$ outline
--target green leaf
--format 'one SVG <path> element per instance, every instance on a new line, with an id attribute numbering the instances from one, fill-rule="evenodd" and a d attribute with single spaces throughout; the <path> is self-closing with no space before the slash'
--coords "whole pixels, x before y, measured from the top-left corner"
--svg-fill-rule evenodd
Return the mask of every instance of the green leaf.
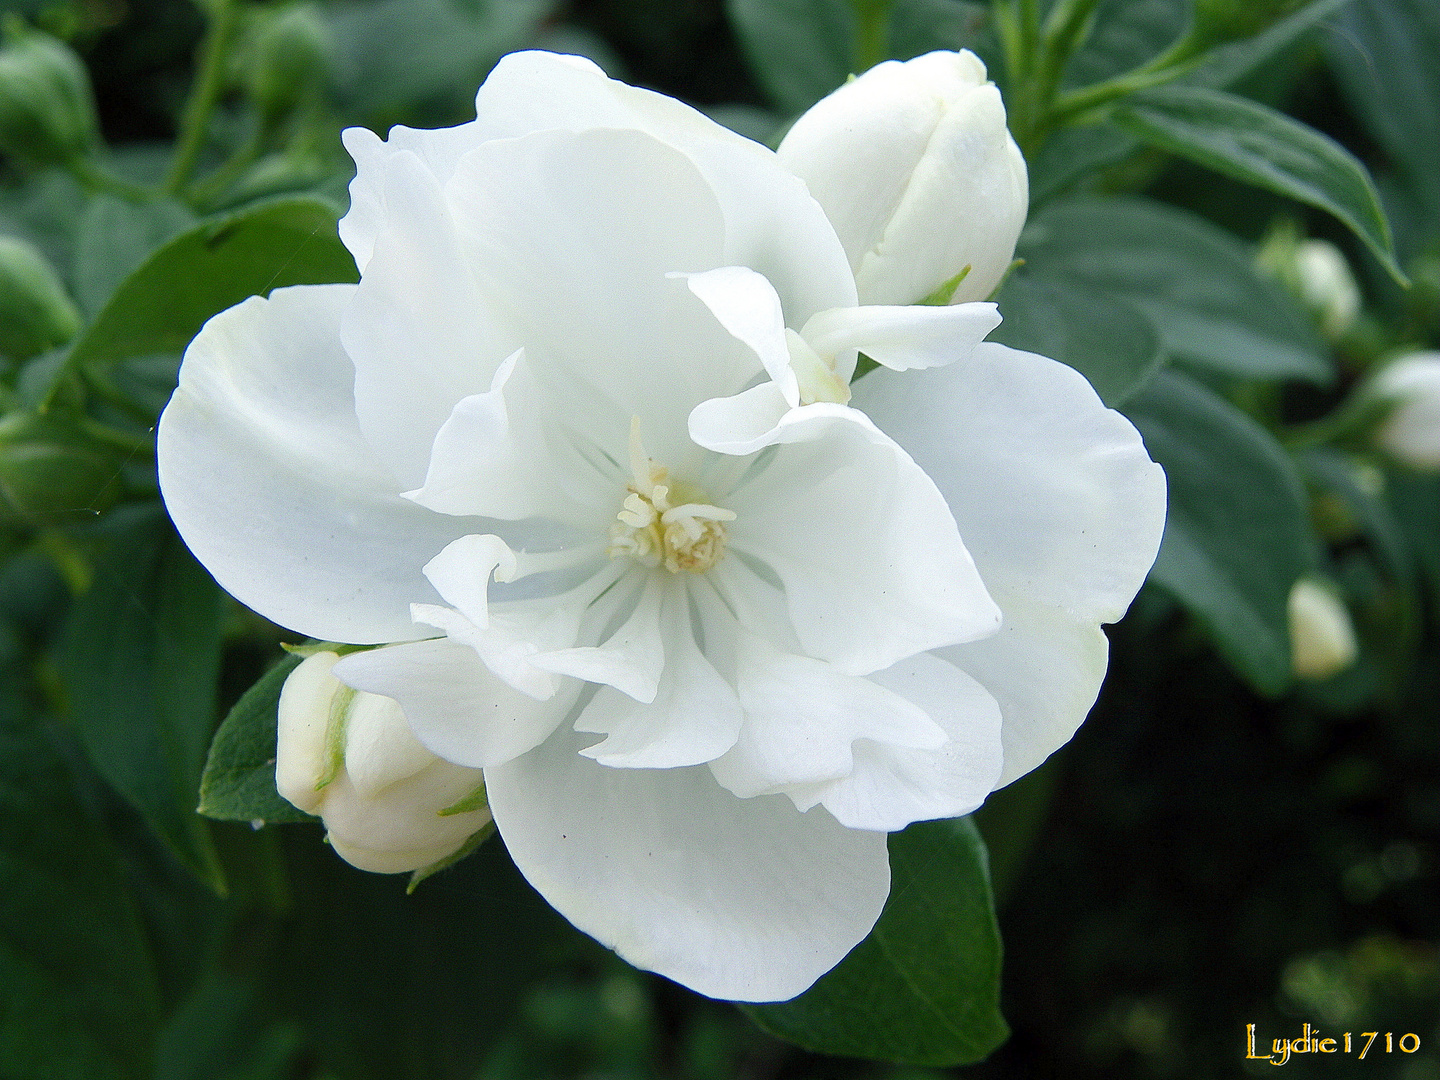
<path id="1" fill-rule="evenodd" d="M 961 1064 L 982 1060 L 1005 1040 L 1009 1031 L 998 1009 L 1001 948 L 990 888 L 985 848 L 970 818 L 917 823 L 889 837 L 892 878 L 891 892 L 879 921 L 868 937 L 806 993 L 787 1003 L 741 1006 L 764 1031 L 816 1052 L 933 1066 Z"/>
<path id="2" fill-rule="evenodd" d="M 199 813 L 223 820 L 278 822 L 315 821 L 313 816 L 303 813 L 277 792 L 275 781 L 276 737 L 278 700 L 285 680 L 304 658 L 294 654 L 285 656 L 242 696 L 222 723 L 213 740 L 200 785 Z"/>
<path id="3" fill-rule="evenodd" d="M 1029 222 L 1016 252 L 1027 261 L 1024 271 L 1037 277 L 1089 286 L 1129 302 L 1148 316 L 1158 328 L 1166 354 L 1181 362 L 1228 376 L 1249 379 L 1294 378 L 1320 384 L 1331 382 L 1335 374 L 1309 319 L 1288 294 L 1256 272 L 1251 249 L 1226 232 L 1188 212 L 1143 199 L 1089 198 L 1053 203 Z"/>
<path id="4" fill-rule="evenodd" d="M 140 205 L 102 193 L 91 200 L 80 222 L 76 243 L 73 275 L 75 296 L 87 318 L 95 317 L 123 281 L 149 257 L 154 250 L 195 225 L 195 214 L 183 204 L 166 198 Z"/>
<path id="5" fill-rule="evenodd" d="M 1218 89 L 1230 86 L 1263 69 L 1265 65 L 1296 45 L 1310 33 L 1328 22 L 1335 13 L 1350 4 L 1354 0 L 1315 0 L 1254 36 L 1229 43 L 1211 51 L 1198 66 L 1178 79 L 1178 83 L 1202 86 Z"/>
<path id="6" fill-rule="evenodd" d="M 890 55 L 895 58 L 908 59 L 935 50 L 957 50 L 965 48 L 984 53 L 984 36 L 989 17 L 987 5 L 966 0 L 896 0 L 891 9 L 889 31 Z"/>
<path id="7" fill-rule="evenodd" d="M 1185 28 L 1189 4 L 1184 0 L 1101 0 L 1096 7 L 1092 29 L 1084 44 L 1068 59 L 1064 80 L 1065 87 L 1085 86 L 1128 72 L 1154 57 L 1175 40 Z"/>
<path id="8" fill-rule="evenodd" d="M 223 594 L 185 548 L 159 506 L 141 506 L 112 516 L 111 548 L 96 568 L 93 586 L 75 601 L 62 632 L 57 658 L 80 739 L 95 769 L 132 805 L 185 866 L 217 892 L 225 892 L 223 876 L 207 825 L 194 811 L 203 760 L 213 726 L 225 603 Z"/>
<path id="9" fill-rule="evenodd" d="M 161 247 L 126 279 L 71 350 L 70 368 L 144 354 L 173 353 L 182 350 L 210 317 L 250 296 L 288 285 L 359 280 L 352 259 L 337 237 L 337 209 L 328 202 L 308 197 L 293 197 L 253 206 L 205 221 Z"/>
<path id="10" fill-rule="evenodd" d="M 1136 94 L 1110 112 L 1110 119 L 1145 143 L 1189 159 L 1223 174 L 1328 211 L 1353 231 L 1399 283 L 1406 281 L 1394 258 L 1390 230 L 1373 183 L 1364 165 L 1331 138 L 1274 110 L 1235 95 L 1196 86 L 1170 85 Z"/>
<path id="11" fill-rule="evenodd" d="M 1292 460 L 1265 430 L 1229 403 L 1182 374 L 1164 371 L 1124 409 L 1142 434 L 1151 456 L 1165 468 L 1170 493 L 1165 534 L 1150 580 L 1175 596 L 1201 622 L 1226 662 L 1263 692 L 1276 695 L 1287 688 L 1292 678 L 1287 613 L 1288 596 L 1296 579 L 1315 569 L 1317 542 L 1310 528 L 1306 496 Z"/>
<path id="12" fill-rule="evenodd" d="M 33 721 L 16 687 L 0 688 L 0 1076 L 28 1080 L 134 1080 L 148 1073 L 150 1046 L 159 1011 L 155 970 L 129 890 L 109 839 L 91 818 L 60 753 Z"/>
<path id="13" fill-rule="evenodd" d="M 727 11 L 748 59 L 760 82 L 784 112 L 798 114 L 842 84 L 853 71 L 857 28 L 854 15 L 846 0 L 727 0 Z"/>
<path id="14" fill-rule="evenodd" d="M 1045 355 L 1074 367 L 1086 377 L 1107 406 L 1115 406 L 1132 396 L 1161 365 L 1163 358 L 1159 333 L 1148 317 L 1124 298 L 1077 282 L 1042 278 L 1017 272 L 1006 282 L 997 299 L 1005 320 L 990 337 L 1009 346 Z"/>

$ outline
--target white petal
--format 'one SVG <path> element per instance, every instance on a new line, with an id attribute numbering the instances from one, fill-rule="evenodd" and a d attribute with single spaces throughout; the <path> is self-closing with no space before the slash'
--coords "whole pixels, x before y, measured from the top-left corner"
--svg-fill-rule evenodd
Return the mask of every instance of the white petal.
<path id="1" fill-rule="evenodd" d="M 948 740 L 933 750 L 908 748 L 866 739 L 854 744 L 854 769 L 844 778 L 818 787 L 807 796 L 823 804 L 840 822 L 850 828 L 899 831 L 913 821 L 960 816 L 977 808 L 996 785 L 1002 768 L 1001 713 L 996 701 L 981 685 L 949 663 L 931 654 L 919 654 L 869 678 L 918 706 L 945 731 Z"/>
<path id="2" fill-rule="evenodd" d="M 595 439 L 614 456 L 625 449 L 631 417 L 639 417 L 645 443 L 656 460 L 674 461 L 689 447 L 682 420 L 699 401 L 739 391 L 757 374 L 755 354 L 729 334 L 675 275 L 712 269 L 723 262 L 723 221 L 710 188 L 686 156 L 640 132 L 603 129 L 576 133 L 547 132 L 485 144 L 462 159 L 447 189 L 453 212 L 464 231 L 467 253 L 483 294 L 518 332 L 537 367 L 558 367 L 607 405 L 619 430 Z"/>
<path id="3" fill-rule="evenodd" d="M 665 644 L 665 665 L 654 701 L 645 705 L 609 686 L 602 686 L 574 724 L 577 732 L 607 734 L 607 739 L 582 751 L 583 755 L 611 767 L 640 768 L 671 768 L 705 763 L 726 752 L 735 743 L 743 719 L 740 704 L 733 689 L 702 654 L 695 641 L 687 592 L 682 582 L 670 582 L 665 591 L 660 618 Z"/>
<path id="4" fill-rule="evenodd" d="M 404 150 L 384 158 L 387 215 L 354 298 L 341 323 L 341 338 L 355 366 L 355 401 L 362 432 L 408 489 L 423 482 L 435 436 L 458 400 L 487 390 L 497 366 L 519 346 L 513 335 L 500 329 L 488 311 L 460 250 L 453 217 L 437 180 L 413 153 Z"/>
<path id="5" fill-rule="evenodd" d="M 730 528 L 731 547 L 766 562 L 783 582 L 795 630 L 807 654 L 830 661 L 846 673 L 860 675 L 879 670 L 915 653 L 984 636 L 999 626 L 999 613 L 986 592 L 941 494 L 913 460 L 860 413 L 840 406 L 817 404 L 790 411 L 777 428 L 778 451 L 765 467 L 756 469 L 722 499 L 738 515 Z"/>
<path id="6" fill-rule="evenodd" d="M 460 399 L 434 439 L 423 487 L 405 496 L 437 512 L 458 515 L 482 515 L 508 521 L 534 517 L 593 529 L 613 513 L 614 483 L 601 476 L 583 461 L 561 431 L 560 411 L 537 384 L 522 349 L 499 366 L 489 392 Z"/>
<path id="7" fill-rule="evenodd" d="M 357 868 L 377 873 L 400 873 L 430 865 L 456 851 L 468 837 L 489 821 L 488 811 L 481 810 L 441 817 L 437 812 L 462 800 L 481 783 L 481 773 L 432 759 L 431 764 L 419 773 L 370 797 L 360 794 L 344 771 L 325 790 L 324 817 L 328 838 L 338 854 Z"/>
<path id="8" fill-rule="evenodd" d="M 557 735 L 530 754 L 485 773 L 491 808 L 510 855 L 526 878 L 563 916 L 638 967 L 658 972 L 710 997 L 749 1001 L 784 1000 L 804 991 L 867 934 L 880 913 L 890 885 L 885 835 L 842 828 L 824 812 L 801 814 L 783 797 L 737 800 L 718 786 L 706 769 L 609 769 L 579 755 L 582 737 Z"/>
<path id="9" fill-rule="evenodd" d="M 509 138 L 540 130 L 598 127 L 627 128 L 645 132 L 678 149 L 694 163 L 713 190 L 724 218 L 724 257 L 713 265 L 747 266 L 766 276 L 779 293 L 792 326 L 798 325 L 819 309 L 855 304 L 854 283 L 844 251 L 824 212 L 801 181 L 780 165 L 773 152 L 718 125 L 703 114 L 667 96 L 611 80 L 588 61 L 540 52 L 519 52 L 503 57 L 477 94 L 477 122 L 490 138 Z"/>
<path id="10" fill-rule="evenodd" d="M 662 580 L 656 574 L 644 574 L 645 581 L 636 606 L 624 623 L 600 646 L 585 646 L 537 654 L 531 661 L 537 666 L 550 671 L 612 686 L 640 702 L 647 703 L 655 700 L 666 659 L 666 652 L 660 617 L 661 603 L 664 593 Z"/>
<path id="11" fill-rule="evenodd" d="M 780 421 L 791 408 L 778 384 L 773 381 L 767 381 L 733 396 L 709 399 L 698 404 L 690 413 L 688 424 L 690 438 L 698 445 L 719 453 L 741 456 L 754 453 L 775 442 Z"/>
<path id="12" fill-rule="evenodd" d="M 477 627 L 484 628 L 489 626 L 489 606 L 488 591 L 492 573 L 499 582 L 513 579 L 518 564 L 514 553 L 497 535 L 465 535 L 453 542 L 425 565 L 424 572 L 441 596 Z"/>
<path id="13" fill-rule="evenodd" d="M 965 359 L 947 367 L 896 377 L 878 370 L 855 384 L 855 403 L 905 447 L 945 495 L 965 543 L 988 586 L 1057 607 L 1084 621 L 1111 622 L 1121 618 L 1155 559 L 1164 525 L 1166 498 L 1164 473 L 1149 457 L 1138 433 L 1124 416 L 1105 407 L 1081 375 L 1064 364 L 992 343 L 982 343 Z"/>
<path id="14" fill-rule="evenodd" d="M 754 634 L 738 632 L 735 686 L 746 717 L 735 747 L 710 765 L 720 784 L 743 798 L 787 790 L 794 786 L 847 777 L 854 767 L 852 748 L 857 740 L 876 740 L 892 745 L 937 749 L 948 737 L 918 705 L 868 679 L 844 674 L 823 661 L 783 652 Z"/>
<path id="15" fill-rule="evenodd" d="M 333 674 L 355 689 L 396 699 L 417 739 L 433 754 L 459 765 L 476 768 L 502 763 L 530 750 L 551 734 L 571 708 L 580 688 L 574 681 L 546 701 L 539 701 L 509 686 L 490 671 L 472 649 L 443 638 L 354 653 L 342 658 Z"/>
<path id="16" fill-rule="evenodd" d="M 436 756 L 415 738 L 398 703 L 392 697 L 370 693 L 355 695 L 350 704 L 344 728 L 345 771 L 361 798 L 372 798 L 389 785 L 415 775 L 432 763 Z"/>
<path id="17" fill-rule="evenodd" d="M 800 333 L 821 356 L 849 357 L 845 378 L 853 371 L 853 354 L 857 349 L 884 366 L 898 371 L 944 366 L 966 355 L 1002 321 L 993 303 L 969 303 L 950 306 L 867 306 L 831 309 L 814 315 Z"/>
<path id="18" fill-rule="evenodd" d="M 355 291 L 351 285 L 280 288 L 267 299 L 253 298 L 210 319 L 187 351 L 178 388 L 159 423 L 158 446 L 161 485 L 170 514 L 190 548 L 227 591 L 264 616 L 299 633 L 326 640 L 363 643 L 403 640 L 415 636 L 408 605 L 438 599 L 419 570 L 432 555 L 476 525 L 437 515 L 398 496 L 400 488 L 359 432 L 351 395 L 353 369 L 339 342 L 340 313 Z"/>
<path id="19" fill-rule="evenodd" d="M 1003 786 L 1032 770 L 1071 738 L 1093 706 L 1104 678 L 1108 656 L 1108 639 L 1096 624 L 1072 620 L 1059 611 L 1001 592 L 996 595 L 1006 615 L 1000 632 L 990 638 L 940 650 L 938 654 L 975 678 L 998 702 L 1002 715 L 1003 771 L 995 786 Z"/>
<path id="20" fill-rule="evenodd" d="M 771 285 L 762 275 L 744 267 L 722 267 L 705 273 L 688 275 L 686 281 L 691 291 L 705 303 L 726 331 L 753 350 L 772 380 L 776 383 L 788 404 L 792 407 L 800 403 L 796 376 L 791 367 L 780 298 Z"/>

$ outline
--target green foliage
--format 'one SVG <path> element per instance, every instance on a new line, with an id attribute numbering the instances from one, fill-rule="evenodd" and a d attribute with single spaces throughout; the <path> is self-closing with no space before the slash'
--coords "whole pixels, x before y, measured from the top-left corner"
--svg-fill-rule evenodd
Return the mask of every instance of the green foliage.
<path id="1" fill-rule="evenodd" d="M 999 1011 L 1000 938 L 994 915 L 984 843 L 969 818 L 914 824 L 889 838 L 893 886 L 877 927 L 845 960 L 801 996 L 789 1002 L 743 1007 L 762 1028 L 814 1051 L 922 1065 L 950 1065 L 980 1061 L 1009 1035 Z"/>
<path id="2" fill-rule="evenodd" d="M 353 261 L 334 232 L 338 214 L 331 204 L 306 196 L 253 205 L 203 222 L 161 247 L 128 276 L 70 351 L 71 368 L 147 353 L 175 352 L 183 348 L 210 316 L 248 297 L 287 285 L 357 280 Z"/>
<path id="3" fill-rule="evenodd" d="M 76 600 L 61 636 L 57 662 L 66 682 L 69 712 L 92 765 L 134 807 L 183 864 L 219 893 L 227 887 L 208 827 L 194 810 L 201 768 L 214 726 L 225 597 L 185 548 L 159 507 L 141 505 L 113 519 L 107 531 L 108 552 L 95 569 L 94 585 Z"/>
<path id="4" fill-rule="evenodd" d="M 1356 158 L 1332 139 L 1267 107 L 1231 94 L 1199 87 L 1172 86 L 1145 91 L 1114 111 L 1111 120 L 1148 144 L 1188 158 L 1221 173 L 1326 210 L 1350 228 L 1399 281 L 1405 278 L 1395 261 L 1389 226 L 1369 174 Z"/>
<path id="5" fill-rule="evenodd" d="M 1166 531 L 1150 581 L 1172 593 L 1201 622 L 1228 663 L 1264 693 L 1277 694 L 1288 688 L 1292 677 L 1286 604 L 1293 582 L 1315 566 L 1315 541 L 1310 529 L 1305 493 L 1293 462 L 1269 434 L 1246 415 L 1193 380 L 1177 373 L 1164 373 L 1129 404 L 1126 411 L 1141 432 L 1152 457 L 1165 468 L 1170 492 Z"/>
<path id="6" fill-rule="evenodd" d="M 245 693 L 227 715 L 212 741 L 199 788 L 199 813 L 220 820 L 275 822 L 314 821 L 313 817 L 297 809 L 277 792 L 275 782 L 276 730 L 279 695 L 285 680 L 302 660 L 301 656 L 287 654 Z"/>
<path id="7" fill-rule="evenodd" d="M 1199 370 L 1245 379 L 1297 379 L 1323 384 L 1333 380 L 1333 371 L 1320 339 L 1297 304 L 1278 285 L 1256 274 L 1252 252 L 1233 236 L 1192 214 L 1147 199 L 1079 199 L 1052 205 L 1031 219 L 1017 251 L 1027 261 L 1022 273 L 1064 287 L 1083 286 L 1133 310 L 1138 309 L 1153 323 L 1168 357 Z M 1124 328 L 1126 307 L 1121 305 L 1117 319 Z M 1104 307 L 1089 317 L 1103 323 Z"/>

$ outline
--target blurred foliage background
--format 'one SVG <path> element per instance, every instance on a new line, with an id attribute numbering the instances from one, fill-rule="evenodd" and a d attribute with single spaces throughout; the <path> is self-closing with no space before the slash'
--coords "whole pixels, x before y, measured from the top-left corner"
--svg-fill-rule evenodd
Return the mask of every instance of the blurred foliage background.
<path id="1" fill-rule="evenodd" d="M 52 128 L 26 126 L 24 107 L 0 102 L 0 236 L 25 246 L 5 263 L 0 488 L 0 1079 L 343 1080 L 353 1078 L 923 1078 L 951 1071 L 812 1055 L 760 1032 L 742 1012 L 631 969 L 567 926 L 519 879 L 498 842 L 407 895 L 402 880 L 359 873 L 326 851 L 315 826 L 206 822 L 191 811 L 214 724 L 277 657 L 283 633 L 225 599 L 181 549 L 156 505 L 150 433 L 185 343 L 205 317 L 256 290 L 354 275 L 332 234 L 352 168 L 338 141 L 342 126 L 436 126 L 469 120 L 474 88 L 503 53 L 530 46 L 590 55 L 612 75 L 683 98 L 740 132 L 772 143 L 790 118 L 870 61 L 942 47 L 977 49 L 1002 87 L 1032 168 L 1032 218 L 1001 301 L 1004 340 L 1070 361 L 1134 418 L 1171 477 L 1177 535 L 1128 619 L 1112 629 L 1112 670 L 1099 704 L 1072 744 L 975 815 L 989 848 L 1004 950 L 1001 1008 L 1013 1034 L 992 1056 L 954 1076 L 1124 1079 L 1261 1075 L 1273 1065 L 1245 1058 L 1248 1023 L 1262 1052 L 1308 1023 L 1324 1031 L 1418 1033 L 1419 1052 L 1291 1059 L 1298 1076 L 1440 1080 L 1437 830 L 1440 825 L 1440 483 L 1375 451 L 1363 387 L 1392 355 L 1440 345 L 1440 10 L 1429 0 L 1246 4 L 1140 0 L 1025 5 L 901 0 L 879 38 L 864 32 L 873 5 L 814 0 L 337 0 L 287 5 L 191 0 L 5 0 L 4 94 L 28 93 L 17 58 L 39 29 L 83 59 L 98 109 L 98 132 L 51 100 Z M 1190 80 L 1287 113 L 1347 147 L 1375 176 L 1407 287 L 1329 204 L 1257 186 L 1237 163 L 1166 143 L 1164 101 L 1123 80 L 1200 31 L 1214 53 Z M 1342 598 L 1359 642 L 1358 660 L 1323 678 L 1294 679 L 1284 600 L 1299 576 L 1323 576 Z M 1359 279 L 1359 309 L 1338 323 L 1295 279 L 1295 250 L 1307 236 L 1335 243 Z M 1088 8 L 1094 17 L 1048 68 L 1006 48 L 1005 13 Z M 1204 555 L 1200 571 L 1173 556 L 1182 540 Z"/>

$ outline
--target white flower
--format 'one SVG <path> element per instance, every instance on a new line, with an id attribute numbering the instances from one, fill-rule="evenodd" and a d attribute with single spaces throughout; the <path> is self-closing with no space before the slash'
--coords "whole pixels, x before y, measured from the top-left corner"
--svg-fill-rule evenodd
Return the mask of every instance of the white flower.
<path id="1" fill-rule="evenodd" d="M 844 246 L 864 303 L 898 304 L 918 303 L 968 266 L 969 271 L 953 296 L 956 302 L 985 299 L 1008 269 L 1029 206 L 1026 163 L 1007 129 L 1004 105 L 982 62 L 971 51 L 929 53 L 906 62 L 885 61 L 833 92 L 796 121 L 779 147 L 780 162 L 805 181 L 830 218 Z"/>
<path id="2" fill-rule="evenodd" d="M 1164 482 L 1133 428 L 1066 366 L 979 340 L 995 321 L 992 307 L 860 308 L 845 254 L 822 210 L 771 153 L 665 97 L 610 81 L 589 62 L 530 52 L 506 57 L 478 93 L 476 122 L 444 131 L 347 132 L 359 168 L 341 233 L 363 271 L 360 284 L 282 289 L 216 316 L 191 346 L 159 430 L 161 485 L 180 532 L 223 587 L 273 620 L 318 639 L 390 646 L 346 655 L 333 670 L 350 687 L 396 699 L 421 743 L 451 763 L 483 769 L 493 819 L 520 871 L 568 919 L 630 960 L 717 998 L 776 1001 L 800 993 L 870 931 L 890 887 L 885 833 L 914 820 L 962 814 L 1067 741 L 1093 702 L 1107 663 L 1102 623 L 1120 618 L 1154 558 L 1164 521 Z M 847 387 L 859 348 L 906 373 L 881 371 Z"/>
<path id="3" fill-rule="evenodd" d="M 1300 579 L 1293 585 L 1288 601 L 1288 610 L 1293 669 L 1297 677 L 1312 680 L 1328 679 L 1354 664 L 1358 652 L 1352 624 L 1345 606 L 1330 588 L 1312 579 Z"/>
<path id="4" fill-rule="evenodd" d="M 1371 384 L 1371 393 L 1394 402 L 1394 407 L 1375 432 L 1376 443 L 1398 460 L 1415 468 L 1430 470 L 1440 469 L 1440 351 L 1420 351 L 1398 358 L 1382 369 Z"/>
<path id="5" fill-rule="evenodd" d="M 322 650 L 304 660 L 286 679 L 279 702 L 275 783 L 280 794 L 303 811 L 323 817 L 331 846 L 347 861 L 361 869 L 382 873 L 401 873 L 425 868 L 450 857 L 491 820 L 485 807 L 442 815 L 463 803 L 483 786 L 483 773 L 439 759 L 415 739 L 398 704 L 390 698 L 351 690 L 331 674 L 339 655 Z"/>

